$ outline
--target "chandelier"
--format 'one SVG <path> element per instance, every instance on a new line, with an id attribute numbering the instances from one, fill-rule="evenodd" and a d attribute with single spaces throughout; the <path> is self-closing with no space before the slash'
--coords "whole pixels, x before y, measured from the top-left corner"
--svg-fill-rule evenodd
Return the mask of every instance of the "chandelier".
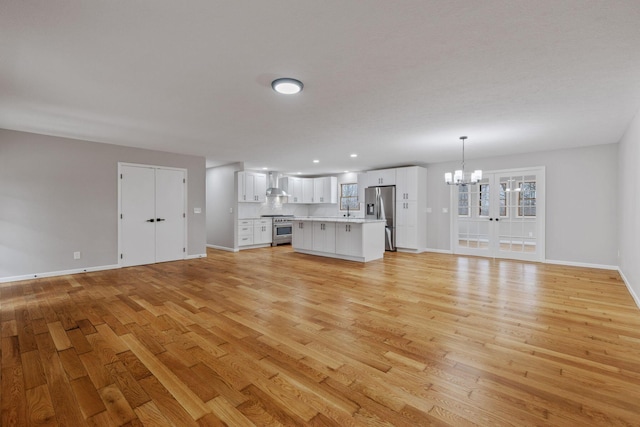
<path id="1" fill-rule="evenodd" d="M 464 146 L 467 136 L 461 136 L 460 138 L 462 141 L 462 170 L 456 170 L 453 174 L 450 172 L 445 173 L 445 182 L 449 185 L 459 185 L 464 186 L 477 184 L 482 178 L 482 170 L 476 170 L 468 175 L 465 172 Z"/>

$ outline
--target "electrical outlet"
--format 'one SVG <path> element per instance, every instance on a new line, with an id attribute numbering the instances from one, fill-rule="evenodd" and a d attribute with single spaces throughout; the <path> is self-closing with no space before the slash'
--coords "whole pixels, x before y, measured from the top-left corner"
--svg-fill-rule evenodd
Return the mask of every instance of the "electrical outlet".
<path id="1" fill-rule="evenodd" d="M 229 209 L 229 213 L 232 214 L 233 213 L 233 209 L 231 206 Z"/>
<path id="2" fill-rule="evenodd" d="M 81 259 L 81 252 L 78 251 L 73 253 L 74 260 L 77 260 Z"/>

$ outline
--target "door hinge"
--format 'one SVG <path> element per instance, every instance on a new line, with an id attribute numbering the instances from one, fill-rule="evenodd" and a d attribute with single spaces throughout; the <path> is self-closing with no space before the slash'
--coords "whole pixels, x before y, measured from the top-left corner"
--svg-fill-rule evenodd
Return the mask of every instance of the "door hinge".
<path id="1" fill-rule="evenodd" d="M 123 179 L 123 174 L 120 174 L 120 179 Z"/>
<path id="2" fill-rule="evenodd" d="M 183 247 L 183 253 L 187 252 L 186 251 L 186 248 Z"/>
<path id="3" fill-rule="evenodd" d="M 123 255 L 122 252 L 120 255 L 120 259 L 123 259 Z"/>
<path id="4" fill-rule="evenodd" d="M 186 213 L 183 213 L 183 218 L 186 218 Z"/>
<path id="5" fill-rule="evenodd" d="M 120 219 L 123 219 L 123 215 L 121 213 L 120 215 Z"/>
<path id="6" fill-rule="evenodd" d="M 183 179 L 183 183 L 186 183 L 186 179 L 184 177 Z"/>

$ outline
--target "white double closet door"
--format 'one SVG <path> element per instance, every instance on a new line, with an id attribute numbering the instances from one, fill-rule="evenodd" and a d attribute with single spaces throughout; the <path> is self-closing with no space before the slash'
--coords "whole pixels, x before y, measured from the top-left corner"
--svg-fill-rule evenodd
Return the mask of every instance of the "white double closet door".
<path id="1" fill-rule="evenodd" d="M 186 170 L 142 165 L 119 164 L 119 190 L 120 202 L 119 225 L 119 261 L 121 266 L 130 266 L 185 259 L 186 244 L 185 239 L 186 231 Z"/>

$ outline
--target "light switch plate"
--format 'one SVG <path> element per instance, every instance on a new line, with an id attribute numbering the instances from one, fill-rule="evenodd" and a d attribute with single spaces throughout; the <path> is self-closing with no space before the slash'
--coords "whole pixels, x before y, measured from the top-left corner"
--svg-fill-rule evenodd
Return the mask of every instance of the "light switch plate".
<path id="1" fill-rule="evenodd" d="M 426 209 L 427 214 L 428 213 L 432 213 L 432 208 L 428 207 Z"/>
<path id="2" fill-rule="evenodd" d="M 194 207 L 194 214 L 200 214 L 202 213 L 202 209 L 197 207 Z"/>
<path id="3" fill-rule="evenodd" d="M 447 213 L 449 212 L 448 208 L 442 208 L 442 213 Z"/>

